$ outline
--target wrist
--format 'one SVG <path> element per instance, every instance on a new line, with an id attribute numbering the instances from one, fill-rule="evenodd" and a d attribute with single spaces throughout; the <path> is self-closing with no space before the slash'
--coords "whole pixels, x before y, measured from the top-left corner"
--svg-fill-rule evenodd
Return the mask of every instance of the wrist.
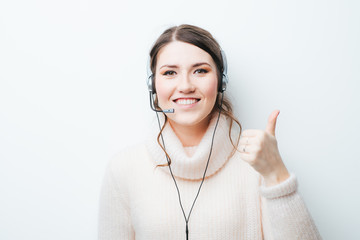
<path id="1" fill-rule="evenodd" d="M 284 181 L 290 177 L 290 173 L 288 171 L 285 166 L 284 167 L 273 173 L 271 173 L 265 176 L 263 176 L 265 185 L 267 187 L 274 186 L 278 184 L 279 184 Z"/>

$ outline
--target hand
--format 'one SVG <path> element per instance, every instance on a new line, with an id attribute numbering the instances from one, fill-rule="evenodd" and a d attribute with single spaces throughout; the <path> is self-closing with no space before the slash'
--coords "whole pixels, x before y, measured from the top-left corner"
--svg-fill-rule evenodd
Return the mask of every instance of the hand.
<path id="1" fill-rule="evenodd" d="M 277 184 L 287 179 L 290 175 L 284 164 L 282 160 L 278 149 L 277 142 L 275 135 L 276 120 L 280 112 L 279 110 L 274 110 L 270 115 L 268 121 L 265 131 L 261 130 L 254 129 L 244 130 L 240 138 L 239 146 L 240 156 L 243 160 L 247 162 L 258 172 L 262 175 L 265 181 L 265 186 L 272 186 Z"/>

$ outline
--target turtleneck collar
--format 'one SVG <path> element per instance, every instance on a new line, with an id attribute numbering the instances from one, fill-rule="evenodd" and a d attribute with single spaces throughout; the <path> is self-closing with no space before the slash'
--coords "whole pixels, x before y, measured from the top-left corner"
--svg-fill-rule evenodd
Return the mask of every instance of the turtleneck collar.
<path id="1" fill-rule="evenodd" d="M 162 133 L 164 140 L 166 150 L 171 159 L 171 168 L 174 175 L 176 177 L 189 180 L 201 180 L 203 177 L 210 151 L 212 138 L 218 116 L 218 112 L 212 116 L 207 130 L 192 156 L 188 156 L 182 144 L 169 124 L 166 125 Z M 206 177 L 210 177 L 222 168 L 228 160 L 233 148 L 228 135 L 229 131 L 229 126 L 230 120 L 221 114 L 216 131 L 210 160 L 206 175 Z M 147 142 L 147 146 L 152 158 L 156 165 L 167 164 L 166 155 L 157 142 L 157 137 L 159 132 L 159 128 L 151 128 L 153 129 Z M 158 168 L 161 169 L 167 173 L 170 174 L 169 168 L 167 166 Z M 164 121 L 164 117 L 162 117 L 162 122 Z M 161 138 L 160 139 L 160 143 L 162 143 Z"/>

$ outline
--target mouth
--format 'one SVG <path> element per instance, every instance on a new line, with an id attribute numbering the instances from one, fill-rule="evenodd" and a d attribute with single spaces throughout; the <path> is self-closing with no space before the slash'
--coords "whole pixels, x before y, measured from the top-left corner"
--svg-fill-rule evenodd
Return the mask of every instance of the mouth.
<path id="1" fill-rule="evenodd" d="M 183 105 L 191 105 L 196 103 L 200 101 L 200 99 L 196 98 L 179 98 L 172 101 L 176 103 L 176 104 Z"/>

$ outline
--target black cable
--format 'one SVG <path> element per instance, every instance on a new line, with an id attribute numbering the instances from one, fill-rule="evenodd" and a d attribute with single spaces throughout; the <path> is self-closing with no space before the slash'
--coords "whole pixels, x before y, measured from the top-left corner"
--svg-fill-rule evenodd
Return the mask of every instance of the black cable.
<path id="1" fill-rule="evenodd" d="M 212 137 L 211 145 L 209 154 L 206 166 L 201 183 L 198 190 L 197 194 L 193 202 L 192 206 L 190 210 L 187 219 L 182 203 L 180 193 L 177 183 L 172 172 L 171 166 L 170 165 L 170 161 L 167 155 L 165 154 L 168 164 L 169 169 L 174 182 L 178 193 L 178 197 L 181 208 L 186 224 L 186 240 L 190 239 L 189 238 L 189 234 L 188 225 L 189 219 L 196 201 L 198 197 L 205 178 L 209 163 L 210 157 L 211 157 L 214 139 L 215 134 L 218 124 L 222 108 L 224 92 L 222 92 L 221 103 L 219 110 L 219 114 L 218 115 L 217 120 Z M 158 112 L 156 112 L 157 119 L 160 131 L 161 132 L 161 128 Z M 160 134 L 161 138 L 165 151 L 167 150 L 166 149 L 163 137 L 161 133 Z"/>
<path id="2" fill-rule="evenodd" d="M 179 202 L 185 219 L 186 221 L 186 216 L 183 208 L 181 200 L 180 191 L 179 191 L 177 183 L 173 175 L 172 170 L 170 165 L 170 161 L 167 156 L 166 154 L 165 154 L 168 164 L 169 169 L 174 182 L 178 193 Z M 156 112 L 156 114 L 157 118 L 160 131 L 161 131 L 160 120 L 159 122 L 158 112 Z M 164 141 L 162 134 L 160 134 L 163 145 L 163 146 L 166 152 L 166 149 Z"/>

